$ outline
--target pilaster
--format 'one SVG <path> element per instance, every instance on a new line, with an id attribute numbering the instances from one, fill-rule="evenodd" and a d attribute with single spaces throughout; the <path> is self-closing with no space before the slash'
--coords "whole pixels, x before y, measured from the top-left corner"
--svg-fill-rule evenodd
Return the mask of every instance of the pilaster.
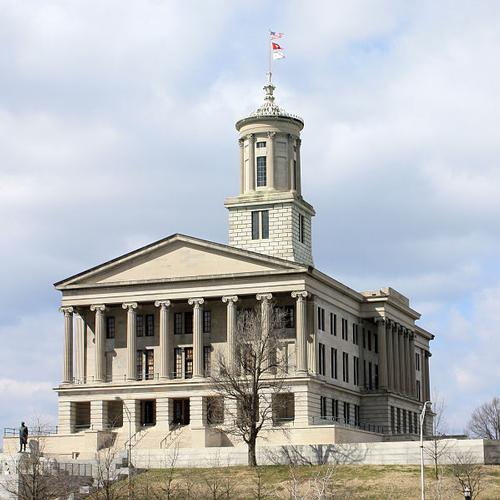
<path id="1" fill-rule="evenodd" d="M 170 300 L 163 300 L 161 301 L 156 301 L 155 306 L 160 308 L 160 327 L 159 331 L 160 343 L 160 379 L 166 380 L 170 378 L 171 368 L 170 360 L 173 340 L 169 328 L 170 321 L 169 320 L 169 312 L 171 304 Z"/>
<path id="2" fill-rule="evenodd" d="M 136 309 L 138 308 L 138 304 L 134 302 L 129 303 L 123 303 L 121 307 L 127 311 L 127 380 L 132 381 L 137 379 L 137 351 L 136 328 Z"/>
<path id="3" fill-rule="evenodd" d="M 296 347 L 295 349 L 296 353 L 296 372 L 299 374 L 307 374 L 308 369 L 307 364 L 307 315 L 306 300 L 308 296 L 308 291 L 295 291 L 291 293 L 292 298 L 296 298 L 296 341 L 295 339 Z"/>
<path id="4" fill-rule="evenodd" d="M 73 307 L 61 307 L 60 311 L 64 313 L 64 348 L 63 371 L 63 383 L 73 383 L 73 314 L 74 310 Z"/>
<path id="5" fill-rule="evenodd" d="M 237 321 L 236 314 L 236 303 L 238 300 L 238 296 L 223 296 L 222 301 L 227 304 L 227 365 L 230 369 L 234 368 L 235 356 L 235 343 L 236 321 Z"/>

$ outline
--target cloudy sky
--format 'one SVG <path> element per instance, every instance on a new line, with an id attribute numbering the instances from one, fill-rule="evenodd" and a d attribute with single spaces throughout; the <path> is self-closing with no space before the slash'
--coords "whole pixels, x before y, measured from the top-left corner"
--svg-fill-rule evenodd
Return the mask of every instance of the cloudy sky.
<path id="1" fill-rule="evenodd" d="M 286 59 L 275 64 L 278 104 L 305 119 L 302 153 L 304 197 L 318 210 L 314 223 L 314 254 L 316 267 L 360 291 L 390 285 L 411 298 L 412 305 L 423 314 L 420 324 L 437 335 L 432 347 L 432 386 L 446 398 L 450 430 L 461 432 L 473 406 L 500 393 L 499 337 L 500 285 L 500 147 L 498 119 L 500 112 L 500 3 L 495 1 L 306 1 L 27 0 L 0 0 L 0 219 L 2 238 L 0 249 L 0 427 L 13 426 L 35 414 L 54 419 L 58 409 L 52 389 L 61 380 L 63 323 L 53 282 L 177 231 L 224 243 L 228 239 L 223 197 L 238 193 L 239 153 L 234 122 L 260 104 L 267 62 L 266 29 L 285 32 Z"/>

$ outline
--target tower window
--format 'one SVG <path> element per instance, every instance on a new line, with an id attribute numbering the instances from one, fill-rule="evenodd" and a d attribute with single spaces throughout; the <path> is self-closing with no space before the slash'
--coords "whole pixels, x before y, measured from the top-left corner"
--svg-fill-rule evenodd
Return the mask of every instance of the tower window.
<path id="1" fill-rule="evenodd" d="M 269 213 L 268 209 L 263 211 L 252 211 L 252 240 L 261 239 L 269 239 Z"/>
<path id="2" fill-rule="evenodd" d="M 264 141 L 260 141 L 256 143 L 256 147 L 259 148 L 265 148 L 266 146 L 266 142 Z"/>
<path id="3" fill-rule="evenodd" d="M 302 243 L 304 243 L 305 237 L 304 235 L 305 231 L 305 219 L 304 215 L 300 214 L 299 215 L 299 241 Z"/>
<path id="4" fill-rule="evenodd" d="M 267 185 L 267 180 L 266 161 L 266 157 L 264 156 L 258 156 L 257 159 L 257 187 L 262 187 Z"/>

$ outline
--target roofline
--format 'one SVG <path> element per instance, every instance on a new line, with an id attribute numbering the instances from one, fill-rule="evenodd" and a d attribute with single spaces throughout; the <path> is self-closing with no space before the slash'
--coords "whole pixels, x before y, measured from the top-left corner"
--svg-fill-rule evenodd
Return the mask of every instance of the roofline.
<path id="1" fill-rule="evenodd" d="M 434 340 L 436 336 L 423 328 L 417 325 L 415 325 L 416 329 L 417 332 L 422 336 L 428 340 Z"/>
<path id="2" fill-rule="evenodd" d="M 175 233 L 171 235 L 119 256 L 110 260 L 87 269 L 53 284 L 56 289 L 61 289 L 65 284 L 85 275 L 91 276 L 95 273 L 107 269 L 120 262 L 125 262 L 132 257 L 140 255 L 156 247 L 160 247 L 169 241 L 182 241 L 202 244 L 213 249 L 230 251 L 234 253 L 267 262 L 282 265 L 292 270 L 305 270 L 306 266 L 298 264 L 288 260 L 270 256 L 256 252 L 242 249 L 224 244 L 213 242 L 206 240 L 179 233 Z"/>

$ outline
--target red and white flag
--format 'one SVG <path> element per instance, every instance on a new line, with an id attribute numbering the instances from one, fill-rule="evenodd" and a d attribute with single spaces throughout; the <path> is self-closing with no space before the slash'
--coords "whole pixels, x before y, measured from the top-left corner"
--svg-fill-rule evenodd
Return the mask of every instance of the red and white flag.
<path id="1" fill-rule="evenodd" d="M 271 43 L 272 52 L 272 56 L 273 60 L 285 58 L 285 56 L 283 52 L 283 48 L 278 44 L 274 42 Z"/>
<path id="2" fill-rule="evenodd" d="M 284 33 L 278 32 L 270 31 L 270 36 L 271 40 L 279 39 L 283 37 L 284 35 Z"/>

